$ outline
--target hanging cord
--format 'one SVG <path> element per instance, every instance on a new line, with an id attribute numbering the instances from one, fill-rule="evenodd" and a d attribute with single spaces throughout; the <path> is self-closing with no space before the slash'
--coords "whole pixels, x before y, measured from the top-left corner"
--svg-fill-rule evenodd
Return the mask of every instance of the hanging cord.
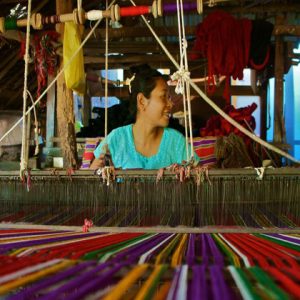
<path id="1" fill-rule="evenodd" d="M 177 85 L 174 91 L 178 94 L 182 94 L 183 96 L 184 111 L 185 125 L 186 149 L 187 155 L 187 161 L 192 161 L 194 154 L 193 144 L 192 121 L 191 107 L 190 100 L 191 102 L 190 91 L 190 84 L 189 86 L 190 72 L 188 71 L 187 50 L 187 42 L 185 34 L 184 16 L 183 9 L 183 5 L 182 0 L 177 0 L 177 7 L 178 29 L 179 38 L 180 58 L 180 69 L 171 76 L 172 80 L 177 80 Z M 188 128 L 189 126 L 190 145 L 191 152 L 189 154 L 188 139 Z M 190 124 L 187 126 L 187 118 Z M 186 110 L 186 102 L 188 108 Z"/>
<path id="2" fill-rule="evenodd" d="M 27 130 L 26 129 L 28 125 L 25 118 L 26 114 L 27 102 L 27 84 L 28 70 L 29 58 L 30 36 L 30 29 L 31 7 L 31 0 L 29 0 L 28 3 L 27 16 L 26 37 L 26 43 L 24 59 L 25 63 L 24 79 L 23 98 L 23 116 L 22 137 L 21 159 L 20 168 L 20 178 L 23 179 L 23 174 L 26 169 L 27 169 L 28 163 L 28 153 L 27 149 L 28 147 L 28 143 L 27 136 L 26 137 Z"/>
<path id="3" fill-rule="evenodd" d="M 82 48 L 86 43 L 95 30 L 98 26 L 102 20 L 102 18 L 100 18 L 95 24 L 84 40 L 79 47 L 74 53 L 71 57 L 70 59 L 63 67 L 53 80 L 38 98 L 31 107 L 27 110 L 25 115 L 27 115 L 46 94 L 50 88 L 51 88 L 64 71 L 72 62 Z M 0 139 L 0 142 L 16 128 L 22 121 L 24 117 L 23 115 Z M 113 0 L 110 4 L 108 8 L 108 9 L 114 4 L 116 0 Z"/>
<path id="4" fill-rule="evenodd" d="M 187 161 L 189 161 L 188 144 L 188 130 L 187 117 L 188 119 L 186 106 L 185 89 L 183 77 L 185 73 L 183 66 L 183 47 L 186 45 L 183 45 L 182 33 L 181 28 L 182 30 L 181 22 L 179 4 L 178 0 L 177 0 L 176 4 L 177 8 L 178 29 L 179 40 L 180 60 L 180 70 L 174 73 L 171 77 L 172 80 L 177 79 L 177 84 L 175 90 L 175 91 L 178 95 L 180 92 L 183 96 L 184 119 L 185 129 L 186 154 L 186 156 Z"/>
<path id="5" fill-rule="evenodd" d="M 219 114 L 231 124 L 238 129 L 243 133 L 258 143 L 267 148 L 275 152 L 284 157 L 285 157 L 298 164 L 300 164 L 300 161 L 293 157 L 287 153 L 272 145 L 268 143 L 256 136 L 238 123 L 218 107 L 196 84 L 189 79 L 189 83 L 193 88 L 203 99 L 205 101 Z M 143 15 L 139 16 L 142 18 L 145 24 L 153 35 L 163 50 L 170 60 L 179 71 L 180 67 L 175 59 L 161 41 L 151 26 Z M 133 0 L 129 1 L 135 6 L 136 5 Z"/>
<path id="6" fill-rule="evenodd" d="M 191 151 L 190 156 L 190 161 L 192 161 L 194 156 L 193 136 L 192 123 L 191 103 L 190 90 L 190 86 L 189 81 L 191 80 L 189 71 L 187 55 L 187 42 L 185 33 L 184 14 L 183 6 L 183 2 L 184 1 L 180 0 L 180 4 L 181 22 L 183 36 L 183 40 L 182 41 L 184 45 L 183 49 L 184 53 L 183 54 L 184 60 L 185 70 L 187 74 L 187 77 L 184 77 L 184 83 L 186 87 L 186 91 L 188 108 L 189 125 L 190 135 L 190 147 Z"/>
<path id="7" fill-rule="evenodd" d="M 34 114 L 34 118 L 35 122 L 34 120 L 35 126 L 34 133 L 35 147 L 35 151 L 34 155 L 38 155 L 39 151 L 39 141 L 38 122 L 37 117 L 36 108 L 35 105 L 33 110 Z M 32 96 L 30 92 L 29 91 L 28 89 L 27 92 L 31 100 L 32 104 L 34 104 L 34 101 Z"/>
<path id="8" fill-rule="evenodd" d="M 108 28 L 109 22 L 108 24 L 108 20 L 106 17 L 106 27 L 105 34 L 106 38 L 105 43 L 105 70 L 106 74 L 105 79 L 105 138 L 107 137 L 108 127 Z M 106 0 L 106 8 L 107 10 L 108 2 L 108 1 Z"/>

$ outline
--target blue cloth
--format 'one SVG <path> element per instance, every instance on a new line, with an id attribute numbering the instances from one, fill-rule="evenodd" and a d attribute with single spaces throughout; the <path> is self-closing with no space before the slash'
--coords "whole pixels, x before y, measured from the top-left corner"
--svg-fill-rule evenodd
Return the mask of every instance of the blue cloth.
<path id="1" fill-rule="evenodd" d="M 136 151 L 132 131 L 132 124 L 126 126 L 120 127 L 112 131 L 99 145 L 94 152 L 95 157 L 99 158 L 100 154 L 104 154 L 108 146 L 112 159 L 113 164 L 116 168 L 129 169 L 158 169 L 169 166 L 175 163 L 181 164 L 183 160 L 186 160 L 186 149 L 184 136 L 176 130 L 169 128 L 164 128 L 162 139 L 157 153 L 150 157 L 146 157 Z M 200 160 L 196 153 L 194 154 L 196 163 Z"/>

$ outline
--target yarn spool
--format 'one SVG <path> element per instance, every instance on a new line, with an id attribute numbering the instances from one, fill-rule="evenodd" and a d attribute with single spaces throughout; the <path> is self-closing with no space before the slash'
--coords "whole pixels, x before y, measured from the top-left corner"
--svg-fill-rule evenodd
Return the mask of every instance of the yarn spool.
<path id="1" fill-rule="evenodd" d="M 203 0 L 197 0 L 197 11 L 199 15 L 200 13 L 200 16 L 203 12 Z"/>
<path id="2" fill-rule="evenodd" d="M 154 18 L 161 17 L 163 14 L 162 5 L 161 0 L 154 0 L 151 7 L 151 13 L 152 13 Z"/>
<path id="3" fill-rule="evenodd" d="M 5 18 L 4 17 L 0 17 L 0 32 L 3 33 L 5 32 Z"/>
<path id="4" fill-rule="evenodd" d="M 203 12 L 203 0 L 196 0 L 198 1 L 194 2 L 183 3 L 183 7 L 184 11 L 191 11 L 196 9 L 199 14 L 202 14 Z M 162 10 L 166 13 L 175 13 L 177 10 L 177 4 L 175 3 L 171 3 L 161 4 L 162 0 L 158 0 L 157 2 L 160 2 L 159 6 L 163 8 L 160 8 Z M 161 14 L 161 15 L 159 14 L 160 17 L 162 15 L 162 11 Z"/>

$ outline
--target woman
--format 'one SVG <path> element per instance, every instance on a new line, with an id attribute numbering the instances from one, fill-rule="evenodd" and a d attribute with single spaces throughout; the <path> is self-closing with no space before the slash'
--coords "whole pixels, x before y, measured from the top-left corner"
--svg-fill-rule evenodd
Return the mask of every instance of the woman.
<path id="1" fill-rule="evenodd" d="M 131 83 L 130 89 L 131 101 L 134 105 L 136 118 L 134 124 L 132 124 L 115 129 L 99 145 L 94 152 L 95 159 L 91 166 L 92 170 L 104 166 L 104 155 L 109 153 L 113 164 L 116 168 L 129 169 L 134 169 L 138 168 L 145 169 L 157 169 L 169 166 L 175 163 L 179 164 L 187 160 L 185 139 L 183 135 L 174 129 L 167 128 L 171 114 L 172 104 L 169 95 L 168 86 L 162 74 L 146 65 L 143 65 L 130 69 L 136 75 Z M 195 153 L 195 162 L 200 160 Z"/>

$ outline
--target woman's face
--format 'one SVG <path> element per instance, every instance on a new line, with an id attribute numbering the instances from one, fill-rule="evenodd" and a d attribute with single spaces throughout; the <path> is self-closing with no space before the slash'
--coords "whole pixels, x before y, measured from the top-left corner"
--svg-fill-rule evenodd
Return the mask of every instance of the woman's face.
<path id="1" fill-rule="evenodd" d="M 166 127 L 169 123 L 169 119 L 171 115 L 172 103 L 170 99 L 169 93 L 169 89 L 167 83 L 162 78 L 158 78 L 156 82 L 156 86 L 152 91 L 149 98 L 145 98 L 145 104 L 143 112 L 143 117 L 147 119 L 146 121 L 156 127 Z"/>

